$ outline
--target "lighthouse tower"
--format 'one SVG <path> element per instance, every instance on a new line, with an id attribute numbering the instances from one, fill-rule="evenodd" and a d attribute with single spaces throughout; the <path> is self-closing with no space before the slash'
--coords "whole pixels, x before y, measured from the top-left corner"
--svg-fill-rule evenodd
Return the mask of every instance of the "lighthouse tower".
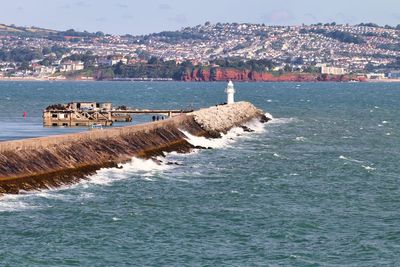
<path id="1" fill-rule="evenodd" d="M 234 85 L 232 81 L 229 81 L 229 82 L 225 91 L 227 95 L 227 104 L 232 104 L 236 101 L 234 101 L 234 96 L 235 92 Z"/>

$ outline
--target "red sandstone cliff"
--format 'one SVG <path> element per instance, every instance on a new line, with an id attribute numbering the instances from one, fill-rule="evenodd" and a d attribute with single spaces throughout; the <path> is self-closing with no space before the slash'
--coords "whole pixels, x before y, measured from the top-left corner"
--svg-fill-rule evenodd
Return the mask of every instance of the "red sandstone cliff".
<path id="1" fill-rule="evenodd" d="M 230 68 L 222 68 L 200 69 L 195 68 L 191 72 L 189 71 L 185 72 L 182 76 L 182 81 L 226 81 L 228 80 L 239 81 L 282 82 L 308 82 L 325 81 L 344 82 L 348 82 L 351 78 L 347 75 L 342 75 L 338 76 L 332 75 L 324 75 L 308 73 L 286 73 L 276 76 L 270 73 L 261 73 L 248 70 L 242 70 Z M 362 81 L 358 78 L 353 79 L 351 80 Z"/>

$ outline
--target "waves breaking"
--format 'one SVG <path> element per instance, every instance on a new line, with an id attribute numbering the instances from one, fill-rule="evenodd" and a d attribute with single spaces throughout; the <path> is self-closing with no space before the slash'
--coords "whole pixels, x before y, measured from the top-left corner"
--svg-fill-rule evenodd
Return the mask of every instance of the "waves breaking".
<path id="1" fill-rule="evenodd" d="M 69 196 L 67 196 L 65 190 L 77 188 L 87 189 L 93 186 L 109 186 L 116 182 L 137 177 L 146 181 L 154 181 L 155 177 L 169 176 L 169 172 L 173 173 L 174 169 L 179 168 L 182 164 L 179 158 L 198 154 L 202 149 L 225 149 L 231 147 L 234 143 L 246 138 L 257 138 L 257 135 L 266 131 L 265 125 L 257 120 L 252 120 L 242 126 L 246 127 L 235 127 L 225 133 L 222 133 L 220 138 L 212 138 L 200 137 L 193 135 L 187 131 L 181 130 L 187 140 L 193 147 L 190 152 L 183 154 L 175 151 L 166 153 L 162 156 L 156 156 L 148 159 L 132 157 L 130 161 L 111 168 L 103 168 L 84 178 L 79 183 L 60 187 L 34 191 L 21 191 L 19 195 L 8 195 L 0 200 L 0 212 L 17 211 L 21 211 L 27 209 L 36 209 L 41 207 L 35 205 L 31 198 L 46 198 L 56 200 L 68 201 Z M 91 197 L 90 193 L 86 192 L 84 196 Z M 245 130 L 250 129 L 251 131 Z"/>

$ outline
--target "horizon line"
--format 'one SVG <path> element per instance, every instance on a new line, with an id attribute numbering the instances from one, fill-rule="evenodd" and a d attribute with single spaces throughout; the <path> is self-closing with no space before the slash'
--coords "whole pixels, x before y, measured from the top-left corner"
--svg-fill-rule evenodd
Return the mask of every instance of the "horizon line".
<path id="1" fill-rule="evenodd" d="M 13 23 L 9 24 L 5 23 L 0 23 L 0 25 L 10 26 L 13 27 L 34 28 L 52 31 L 57 31 L 61 32 L 71 30 L 78 32 L 87 32 L 91 33 L 102 32 L 105 34 L 117 36 L 131 35 L 134 36 L 142 36 L 154 34 L 163 32 L 168 31 L 178 31 L 182 30 L 186 28 L 193 28 L 199 26 L 203 26 L 210 22 L 210 25 L 225 24 L 237 24 L 241 25 L 245 24 L 252 25 L 263 25 L 266 27 L 290 27 L 313 26 L 328 26 L 325 24 L 330 24 L 335 23 L 335 25 L 330 25 L 333 26 L 347 25 L 350 26 L 358 26 L 362 24 L 368 24 L 375 25 L 381 28 L 387 27 L 388 26 L 394 28 L 400 25 L 400 23 L 397 25 L 391 25 L 387 24 L 383 25 L 373 22 L 369 22 L 349 23 L 350 22 L 344 23 L 338 23 L 334 21 L 328 22 L 321 22 L 306 24 L 307 23 L 295 24 L 274 24 L 264 23 L 258 22 L 260 23 L 242 22 L 215 22 L 205 21 L 204 23 L 200 24 L 193 25 L 183 26 L 178 29 L 172 30 L 163 30 L 156 32 L 151 32 L 144 34 L 138 34 L 126 33 L 120 34 L 104 32 L 101 30 L 92 31 L 84 30 L 79 30 L 72 28 L 68 27 L 64 29 L 54 28 L 31 25 L 30 26 L 24 25 L 18 25 Z"/>

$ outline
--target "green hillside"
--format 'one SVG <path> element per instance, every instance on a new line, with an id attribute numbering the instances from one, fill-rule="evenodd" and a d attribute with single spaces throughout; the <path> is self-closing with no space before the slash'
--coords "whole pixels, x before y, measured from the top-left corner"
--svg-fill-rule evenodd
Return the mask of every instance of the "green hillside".
<path id="1" fill-rule="evenodd" d="M 29 36 L 38 37 L 46 37 L 50 35 L 51 34 L 55 34 L 59 32 L 55 30 L 46 29 L 35 27 L 24 27 L 12 25 L 0 24 L 0 34 L 5 35 Z"/>

